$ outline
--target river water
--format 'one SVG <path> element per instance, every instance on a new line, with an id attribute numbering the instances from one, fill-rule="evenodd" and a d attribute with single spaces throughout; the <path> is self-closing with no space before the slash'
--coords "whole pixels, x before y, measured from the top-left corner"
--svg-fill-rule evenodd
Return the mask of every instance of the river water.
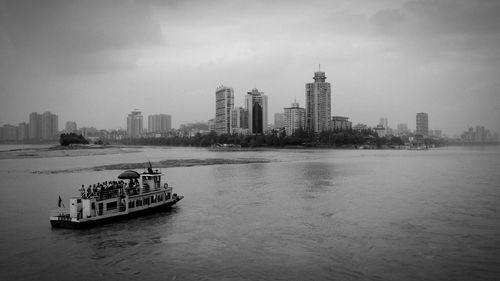
<path id="1" fill-rule="evenodd" d="M 498 280 L 500 273 L 500 147 L 450 148 L 424 151 L 372 150 L 280 150 L 241 152 L 214 152 L 193 148 L 131 148 L 132 153 L 90 156 L 0 160 L 0 280 L 344 280 Z M 59 194 L 67 204 L 69 197 L 77 195 L 79 186 L 115 179 L 121 171 L 85 171 L 50 174 L 45 171 L 82 168 L 110 164 L 195 158 L 263 158 L 272 162 L 266 163 L 181 167 L 162 169 L 174 191 L 185 196 L 173 210 L 84 230 L 51 229 L 48 218 L 50 210 L 56 209 Z"/>

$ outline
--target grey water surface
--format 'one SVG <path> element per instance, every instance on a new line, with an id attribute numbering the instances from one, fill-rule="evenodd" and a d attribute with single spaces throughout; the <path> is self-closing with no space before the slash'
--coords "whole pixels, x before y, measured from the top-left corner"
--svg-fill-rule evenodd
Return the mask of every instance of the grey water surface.
<path id="1" fill-rule="evenodd" d="M 242 152 L 214 152 L 193 148 L 139 148 L 139 152 L 110 155 L 0 160 L 0 280 L 371 280 L 498 280 L 500 273 L 500 151 L 498 147 L 452 147 L 423 151 L 389 150 L 277 150 Z M 84 230 L 52 229 L 48 220 L 50 210 L 57 209 L 58 195 L 65 201 L 78 194 L 78 186 L 115 179 L 121 171 L 115 170 L 48 173 L 52 171 L 83 168 L 111 164 L 198 158 L 261 158 L 271 160 L 267 163 L 180 167 L 163 169 L 169 183 L 184 198 L 173 210 Z"/>

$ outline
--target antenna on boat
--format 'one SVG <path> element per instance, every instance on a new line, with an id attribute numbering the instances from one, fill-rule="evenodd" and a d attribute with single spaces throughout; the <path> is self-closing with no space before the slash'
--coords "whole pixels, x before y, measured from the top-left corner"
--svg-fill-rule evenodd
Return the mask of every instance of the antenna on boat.
<path id="1" fill-rule="evenodd" d="M 152 170 L 152 165 L 150 161 L 151 160 L 148 160 L 149 166 L 147 169 L 148 172 L 152 174 L 154 173 L 153 168 Z"/>

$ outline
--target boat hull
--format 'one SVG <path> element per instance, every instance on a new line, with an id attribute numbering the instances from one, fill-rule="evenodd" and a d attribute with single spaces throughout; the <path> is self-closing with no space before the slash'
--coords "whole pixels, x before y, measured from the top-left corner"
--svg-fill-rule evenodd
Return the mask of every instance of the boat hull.
<path id="1" fill-rule="evenodd" d="M 59 218 L 50 220 L 51 226 L 54 228 L 66 228 L 75 229 L 86 228 L 118 221 L 124 220 L 135 217 L 141 216 L 147 214 L 154 213 L 159 211 L 168 210 L 179 201 L 184 197 L 178 197 L 177 199 L 167 203 L 129 213 L 120 214 L 115 216 L 108 217 L 92 220 L 78 221 L 74 221 L 68 218 L 68 219 Z"/>

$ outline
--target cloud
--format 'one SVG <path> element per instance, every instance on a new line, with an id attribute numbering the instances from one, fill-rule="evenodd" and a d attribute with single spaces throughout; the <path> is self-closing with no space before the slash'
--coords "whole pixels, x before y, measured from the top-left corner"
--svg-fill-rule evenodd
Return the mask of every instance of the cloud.
<path id="1" fill-rule="evenodd" d="M 401 7 L 380 10 L 371 17 L 371 22 L 376 33 L 385 37 L 391 50 L 396 50 L 419 56 L 419 58 L 431 61 L 441 61 L 449 59 L 455 60 L 460 59 L 482 59 L 484 64 L 493 59 L 497 62 L 500 57 L 500 49 L 496 46 L 500 46 L 500 22 L 497 17 L 500 13 L 500 2 L 484 0 L 472 1 L 458 0 L 444 0 L 438 1 L 420 0 L 406 2 Z"/>
<path id="2" fill-rule="evenodd" d="M 3 44 L 0 50 L 0 57 L 3 61 L 7 60 L 14 61 L 20 67 L 27 66 L 31 67 L 39 65 L 38 71 L 52 71 L 62 73 L 98 72 L 133 66 L 138 54 L 137 50 L 145 45 L 162 44 L 161 30 L 160 26 L 152 16 L 151 6 L 141 5 L 134 1 L 27 1 L 4 1 L 0 6 L 0 39 Z"/>
<path id="3" fill-rule="evenodd" d="M 394 9 L 385 9 L 381 10 L 374 14 L 371 20 L 374 26 L 383 32 L 390 32 L 399 27 L 405 20 L 405 16 L 400 10 Z"/>

